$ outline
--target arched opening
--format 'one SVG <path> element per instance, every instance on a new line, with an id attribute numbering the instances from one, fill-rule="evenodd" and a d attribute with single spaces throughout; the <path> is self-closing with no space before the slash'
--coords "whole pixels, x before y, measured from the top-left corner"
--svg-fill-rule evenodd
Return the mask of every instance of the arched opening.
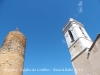
<path id="1" fill-rule="evenodd" d="M 74 38 L 71 31 L 69 30 L 68 29 L 69 36 L 70 34 L 71 42 L 75 41 L 74 40 Z"/>

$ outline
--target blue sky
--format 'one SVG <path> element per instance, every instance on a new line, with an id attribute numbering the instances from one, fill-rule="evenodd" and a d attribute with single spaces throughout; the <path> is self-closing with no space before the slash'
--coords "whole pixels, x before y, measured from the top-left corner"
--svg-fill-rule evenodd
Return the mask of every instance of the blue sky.
<path id="1" fill-rule="evenodd" d="M 100 0 L 0 0 L 0 44 L 1 46 L 4 40 L 4 39 L 9 31 L 12 31 L 16 29 L 17 26 L 21 32 L 26 36 L 27 40 L 25 56 L 24 68 L 27 69 L 33 69 L 46 68 L 52 70 L 54 69 L 52 68 L 58 68 L 60 69 L 65 68 L 69 69 L 69 68 L 73 69 L 72 66 L 70 59 L 70 55 L 69 51 L 65 42 L 65 39 L 62 33 L 62 29 L 65 25 L 70 17 L 71 17 L 81 22 L 84 26 L 87 32 L 93 41 L 95 41 L 94 40 L 99 32 L 100 32 Z M 73 71 L 56 72 L 52 71 L 42 72 L 38 71 L 32 72 L 34 71 L 24 71 L 23 75 L 75 75 Z"/>

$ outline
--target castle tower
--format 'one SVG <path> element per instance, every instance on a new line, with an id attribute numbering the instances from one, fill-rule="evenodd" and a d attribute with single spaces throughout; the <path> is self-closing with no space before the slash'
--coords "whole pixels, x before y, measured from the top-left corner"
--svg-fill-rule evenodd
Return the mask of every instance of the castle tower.
<path id="1" fill-rule="evenodd" d="M 89 64 L 89 60 L 86 58 L 88 58 L 87 54 L 88 56 L 88 52 L 92 44 L 92 42 L 86 31 L 81 23 L 71 18 L 70 18 L 67 24 L 63 29 L 63 33 L 65 37 L 69 50 L 69 51 L 71 55 L 71 61 L 73 65 L 74 69 L 78 69 L 79 71 L 75 70 L 76 71 L 76 75 L 89 75 L 87 74 L 91 75 L 88 73 L 92 73 L 91 72 L 90 68 L 89 70 L 90 66 L 91 65 L 86 65 Z M 81 70 L 82 71 L 84 70 L 84 74 L 83 72 L 79 72 Z"/>
<path id="2" fill-rule="evenodd" d="M 1 49 L 0 50 L 0 75 L 22 75 L 22 72 L 24 61 L 25 48 L 26 44 L 26 38 L 22 33 L 18 31 L 18 29 L 15 30 L 17 31 L 12 31 L 8 33 L 7 37 L 5 39 Z"/>

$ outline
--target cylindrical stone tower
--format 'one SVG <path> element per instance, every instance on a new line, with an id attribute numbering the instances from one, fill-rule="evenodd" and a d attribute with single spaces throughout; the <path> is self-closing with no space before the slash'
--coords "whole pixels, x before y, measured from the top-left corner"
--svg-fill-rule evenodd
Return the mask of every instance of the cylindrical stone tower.
<path id="1" fill-rule="evenodd" d="M 0 50 L 0 75 L 22 75 L 23 72 L 22 71 L 24 63 L 24 56 L 26 44 L 26 38 L 22 33 L 17 30 L 15 31 L 13 31 L 9 32 L 9 33 L 5 39 L 1 49 Z"/>

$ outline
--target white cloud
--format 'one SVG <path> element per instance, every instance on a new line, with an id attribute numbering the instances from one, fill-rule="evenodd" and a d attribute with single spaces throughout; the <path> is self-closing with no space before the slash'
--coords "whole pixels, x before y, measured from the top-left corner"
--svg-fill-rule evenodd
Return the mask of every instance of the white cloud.
<path id="1" fill-rule="evenodd" d="M 79 1 L 79 2 L 78 6 L 81 6 L 81 8 L 83 4 L 82 1 Z"/>
<path id="2" fill-rule="evenodd" d="M 79 1 L 78 5 L 78 9 L 77 9 L 79 13 L 82 13 L 83 11 L 82 6 L 83 8 L 83 2 L 81 1 Z"/>

